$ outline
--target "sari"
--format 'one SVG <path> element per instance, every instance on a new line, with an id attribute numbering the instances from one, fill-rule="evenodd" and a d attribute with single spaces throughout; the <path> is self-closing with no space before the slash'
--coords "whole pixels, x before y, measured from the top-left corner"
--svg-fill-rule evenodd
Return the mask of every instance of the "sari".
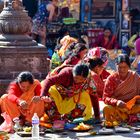
<path id="1" fill-rule="evenodd" d="M 71 97 L 68 97 L 63 99 L 63 98 L 58 90 L 57 90 L 56 86 L 52 86 L 49 90 L 50 97 L 54 100 L 59 113 L 62 115 L 65 114 L 67 114 L 71 116 L 71 119 L 75 119 L 74 118 L 83 116 L 85 120 L 89 120 L 88 119 L 92 118 L 92 105 L 90 100 L 89 91 L 81 91 L 81 93 L 76 94 Z M 73 113 L 71 112 L 75 112 L 75 114 L 76 115 L 72 114 Z M 77 105 L 77 103 L 79 105 L 79 109 Z M 74 111 L 74 109 L 76 109 L 76 110 Z M 75 111 L 77 110 L 77 112 L 76 112 Z"/>
<path id="2" fill-rule="evenodd" d="M 1 98 L 1 106 L 2 112 L 6 112 L 11 118 L 12 119 L 18 117 L 22 116 L 21 115 L 25 117 L 25 121 L 26 120 L 30 122 L 31 122 L 31 119 L 34 113 L 37 113 L 40 118 L 43 115 L 44 111 L 44 101 L 42 100 L 36 103 L 32 102 L 32 98 L 33 98 L 35 93 L 34 92 L 34 91 L 36 87 L 39 83 L 39 81 L 38 80 L 34 80 L 34 83 L 33 83 L 28 91 L 23 93 L 20 97 L 21 100 L 25 100 L 27 102 L 28 106 L 28 108 L 26 109 L 22 109 L 17 103 L 13 102 L 8 99 L 8 94 L 3 95 Z"/>
<path id="3" fill-rule="evenodd" d="M 111 75 L 107 80 L 105 86 L 104 92 L 103 99 L 106 104 L 108 104 L 104 109 L 103 114 L 104 112 L 104 116 L 107 121 L 124 121 L 128 119 L 129 115 L 134 114 L 140 113 L 140 105 L 138 104 L 136 104 L 136 99 L 138 99 L 140 88 L 140 79 L 136 72 L 129 71 L 127 76 L 125 80 L 123 81 L 121 81 L 117 72 Z M 117 101 L 120 100 L 121 100 L 125 102 L 126 103 L 126 107 L 125 108 L 121 108 L 117 107 Z"/>
<path id="4" fill-rule="evenodd" d="M 100 75 L 99 75 L 96 73 L 92 71 L 91 70 L 91 75 L 95 83 L 95 85 L 97 89 L 97 91 L 98 97 L 102 98 L 104 86 L 104 82 L 101 78 Z"/>
<path id="5" fill-rule="evenodd" d="M 46 106 L 46 112 L 50 119 L 51 120 L 53 121 L 59 119 L 72 120 L 75 118 L 80 117 L 84 117 L 85 120 L 92 118 L 92 105 L 90 96 L 94 96 L 94 93 L 96 96 L 96 88 L 93 81 L 90 79 L 90 75 L 83 84 L 77 85 L 73 84 L 69 86 L 65 87 L 60 84 L 56 84 L 51 86 L 49 89 L 47 96 L 49 96 L 52 100 L 52 102 L 50 103 L 46 103 L 45 108 Z M 98 99 L 97 101 L 93 100 L 98 103 Z M 43 87 L 43 82 L 42 85 Z"/>
<path id="6" fill-rule="evenodd" d="M 65 36 L 60 40 L 61 48 L 57 50 L 56 51 L 52 56 L 51 61 L 52 65 L 52 69 L 56 68 L 56 67 L 61 65 L 62 63 L 63 65 L 64 60 L 68 59 L 71 55 L 73 51 L 71 48 L 71 46 L 73 46 L 76 42 L 77 44 L 77 40 L 75 38 L 71 37 L 68 35 Z"/>

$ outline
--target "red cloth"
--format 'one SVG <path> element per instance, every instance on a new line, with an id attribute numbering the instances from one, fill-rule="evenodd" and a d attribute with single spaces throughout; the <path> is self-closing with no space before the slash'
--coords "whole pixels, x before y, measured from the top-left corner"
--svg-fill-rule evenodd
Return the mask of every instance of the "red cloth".
<path id="1" fill-rule="evenodd" d="M 106 81 L 104 89 L 103 98 L 103 99 L 105 103 L 106 104 L 107 104 L 111 105 L 116 106 L 118 99 L 114 99 L 113 96 L 115 90 L 118 86 L 120 84 L 120 80 L 118 76 L 116 77 L 113 76 L 115 75 L 110 75 Z"/>
<path id="2" fill-rule="evenodd" d="M 113 35 L 112 37 L 111 35 L 108 41 L 109 42 L 105 44 L 104 34 L 102 34 L 98 36 L 97 39 L 93 45 L 93 47 L 98 47 L 99 46 L 104 48 L 108 50 L 113 49 L 119 49 L 120 47 L 117 41 L 115 36 Z M 115 39 L 112 39 L 113 38 Z"/>
<path id="3" fill-rule="evenodd" d="M 110 105 L 115 106 L 117 105 L 117 101 L 120 100 L 125 101 L 123 102 L 127 102 L 129 101 L 136 96 L 139 95 L 140 87 L 140 79 L 138 74 L 137 73 L 130 70 L 131 71 L 128 71 L 127 77 L 123 81 L 121 80 L 118 72 L 116 72 L 110 75 L 107 79 L 105 83 L 105 85 L 103 93 L 103 99 L 106 104 Z"/>
<path id="4" fill-rule="evenodd" d="M 72 67 L 66 67 L 62 69 L 59 73 L 59 74 L 52 76 L 49 77 L 44 80 L 44 83 L 42 89 L 41 96 L 45 96 L 48 95 L 48 91 L 51 86 L 58 84 L 63 86 L 67 88 L 68 87 L 73 85 L 73 78 L 72 71 Z"/>
<path id="5" fill-rule="evenodd" d="M 19 86 L 16 82 L 11 82 L 13 83 L 10 83 L 8 90 L 8 99 L 12 101 L 13 102 L 18 102 L 20 98 L 20 96 L 21 96 L 23 92 L 21 90 Z M 40 96 L 41 90 L 41 85 L 40 84 L 36 86 L 38 87 L 35 88 L 35 94 L 36 96 Z"/>
<path id="6" fill-rule="evenodd" d="M 73 57 L 66 60 L 65 61 L 64 63 L 67 64 L 72 65 L 76 65 L 80 60 L 81 59 L 76 56 L 73 56 Z"/>
<path id="7" fill-rule="evenodd" d="M 111 74 L 108 72 L 104 69 L 100 76 L 102 80 L 107 79 L 107 77 Z"/>
<path id="8" fill-rule="evenodd" d="M 103 93 L 104 83 L 102 79 L 101 79 L 99 75 L 92 71 L 91 74 L 93 79 L 95 83 L 95 85 L 97 89 L 97 93 L 100 98 L 102 98 Z"/>

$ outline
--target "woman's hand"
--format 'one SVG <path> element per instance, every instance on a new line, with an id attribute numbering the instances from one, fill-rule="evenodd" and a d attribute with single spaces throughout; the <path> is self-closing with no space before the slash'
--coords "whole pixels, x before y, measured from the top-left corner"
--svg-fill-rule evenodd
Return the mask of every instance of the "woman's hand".
<path id="1" fill-rule="evenodd" d="M 118 100 L 117 103 L 117 107 L 124 108 L 126 108 L 126 103 L 121 100 Z"/>
<path id="2" fill-rule="evenodd" d="M 19 104 L 19 106 L 23 109 L 27 109 L 28 107 L 28 105 L 26 101 L 22 100 L 20 100 L 18 104 Z"/>
<path id="3" fill-rule="evenodd" d="M 45 102 L 49 103 L 53 101 L 52 100 L 50 97 L 46 96 L 42 96 L 41 99 L 42 100 Z"/>
<path id="4" fill-rule="evenodd" d="M 41 100 L 40 96 L 35 96 L 32 98 L 32 102 L 36 103 L 40 101 Z"/>

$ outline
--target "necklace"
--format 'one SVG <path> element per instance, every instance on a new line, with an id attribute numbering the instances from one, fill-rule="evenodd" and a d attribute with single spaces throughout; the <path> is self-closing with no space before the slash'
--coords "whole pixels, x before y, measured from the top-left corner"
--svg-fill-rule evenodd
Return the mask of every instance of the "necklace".
<path id="1" fill-rule="evenodd" d="M 73 83 L 73 97 L 74 103 L 78 103 L 80 100 L 81 95 L 82 91 L 85 87 L 86 83 L 87 85 L 87 79 L 83 84 L 79 85 L 77 85 Z M 78 93 L 78 98 L 76 102 L 76 99 L 75 95 L 77 95 Z"/>
<path id="2" fill-rule="evenodd" d="M 74 103 L 79 103 L 81 95 L 82 92 L 81 91 L 78 95 L 78 97 L 77 102 L 75 98 L 76 95 L 73 96 Z"/>

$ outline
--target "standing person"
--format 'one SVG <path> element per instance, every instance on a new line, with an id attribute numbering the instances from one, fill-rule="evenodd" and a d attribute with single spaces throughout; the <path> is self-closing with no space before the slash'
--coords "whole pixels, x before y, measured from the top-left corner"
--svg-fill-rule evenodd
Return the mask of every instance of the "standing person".
<path id="1" fill-rule="evenodd" d="M 129 118 L 132 114 L 135 115 L 140 112 L 140 78 L 137 73 L 131 70 L 130 69 L 131 64 L 130 63 L 129 57 L 125 54 L 120 54 L 117 58 L 117 71 L 109 76 L 106 81 L 104 89 L 103 98 L 104 102 L 108 105 L 104 108 L 104 116 L 106 121 L 110 121 L 111 122 L 115 121 L 119 121 L 119 122 L 128 120 Z"/>
<path id="2" fill-rule="evenodd" d="M 53 0 L 47 1 L 47 0 L 43 2 L 43 4 L 42 2 L 38 9 L 38 11 L 34 17 L 33 18 L 33 25 L 31 33 L 32 31 L 32 35 L 33 39 L 35 39 L 39 36 L 41 44 L 46 45 L 46 29 L 47 23 L 52 21 L 55 14 L 55 8 L 57 4 L 58 0 Z"/>
<path id="3" fill-rule="evenodd" d="M 42 90 L 41 95 L 43 96 L 50 97 L 52 100 L 51 105 L 50 103 L 47 107 L 46 112 L 51 120 L 53 121 L 58 119 L 62 119 L 61 115 L 66 115 L 68 119 L 69 120 L 73 120 L 74 118 L 81 117 L 83 116 L 85 120 L 92 118 L 92 106 L 89 94 L 96 95 L 96 86 L 95 88 L 94 82 L 90 79 L 88 66 L 84 64 L 78 64 L 73 67 L 66 67 L 62 69 L 61 70 L 57 75 L 51 76 L 46 78 L 42 84 Z M 96 104 L 98 104 L 98 100 L 97 96 L 95 96 L 94 101 L 94 105 L 96 106 L 93 106 L 94 111 L 100 109 L 95 109 L 97 108 Z M 97 117 L 99 117 L 95 115 L 95 119 Z M 95 111 L 94 114 L 97 114 Z"/>
<path id="4" fill-rule="evenodd" d="M 33 75 L 29 72 L 28 71 L 24 71 L 19 74 L 15 80 L 16 81 L 11 82 L 8 88 L 7 92 L 8 94 L 2 96 L 1 99 L 1 106 L 2 112 L 6 112 L 11 118 L 14 122 L 15 118 L 16 120 L 22 118 L 26 121 L 31 122 L 31 119 L 34 113 L 37 113 L 40 118 L 43 115 L 44 111 L 44 102 L 40 99 L 41 87 L 40 83 L 38 80 L 34 79 Z"/>

